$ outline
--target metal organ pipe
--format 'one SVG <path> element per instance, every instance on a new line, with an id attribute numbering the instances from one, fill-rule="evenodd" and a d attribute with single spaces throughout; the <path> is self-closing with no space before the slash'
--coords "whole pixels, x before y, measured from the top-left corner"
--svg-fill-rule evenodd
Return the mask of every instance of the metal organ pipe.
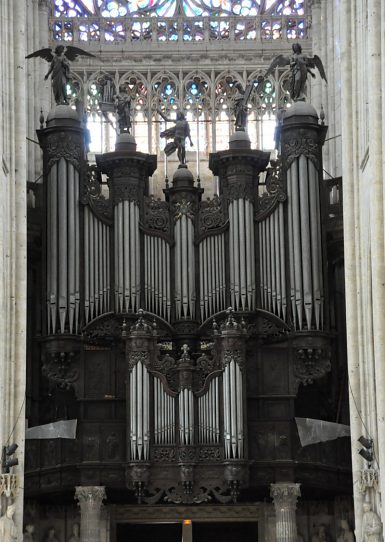
<path id="1" fill-rule="evenodd" d="M 175 224 L 175 300 L 176 318 L 179 319 L 194 317 L 195 311 L 195 301 L 196 297 L 195 288 L 195 268 L 194 245 L 194 229 L 192 221 L 186 214 L 181 214 Z"/>
<path id="2" fill-rule="evenodd" d="M 84 312 L 86 324 L 94 318 L 97 317 L 110 310 L 109 293 L 110 288 L 109 283 L 110 278 L 109 267 L 109 226 L 104 223 L 95 215 L 90 207 L 86 206 L 84 212 Z"/>
<path id="3" fill-rule="evenodd" d="M 294 324 L 296 329 L 302 329 L 305 324 L 308 330 L 314 328 L 318 330 L 323 328 L 323 285 L 322 252 L 320 220 L 319 186 L 318 173 L 312 161 L 307 156 L 302 155 L 293 161 L 287 173 L 288 197 L 288 218 L 289 252 L 291 295 L 291 302 Z"/>
<path id="4" fill-rule="evenodd" d="M 180 391 L 178 398 L 179 402 L 179 434 L 180 444 L 185 445 L 190 445 L 194 444 L 194 405 L 193 392 L 189 389 L 185 388 Z"/>
<path id="5" fill-rule="evenodd" d="M 171 303 L 170 294 L 170 273 L 169 269 L 170 255 L 170 247 L 168 243 L 164 238 L 144 234 L 145 256 L 145 271 L 144 275 L 145 302 L 147 310 L 157 313 L 164 319 L 169 320 Z"/>
<path id="6" fill-rule="evenodd" d="M 231 304 L 238 310 L 253 310 L 255 307 L 255 268 L 254 228 L 253 205 L 246 199 L 240 198 L 229 203 L 229 222 L 230 220 L 229 235 L 230 279 Z"/>
<path id="7" fill-rule="evenodd" d="M 175 398 L 169 395 L 164 389 L 163 384 L 159 378 L 154 377 L 154 426 L 155 442 L 156 444 L 167 445 L 175 444 Z"/>
<path id="8" fill-rule="evenodd" d="M 244 440 L 243 425 L 243 393 L 242 372 L 237 362 L 233 358 L 225 367 L 223 374 L 224 415 L 225 459 L 242 459 L 244 454 L 243 445 Z"/>
<path id="9" fill-rule="evenodd" d="M 80 295 L 79 263 L 80 259 L 79 193 L 79 174 L 74 165 L 63 157 L 52 165 L 47 180 L 47 317 L 47 325 L 48 333 L 78 333 L 79 325 Z"/>
<path id="10" fill-rule="evenodd" d="M 224 240 L 224 233 L 215 235 L 212 235 L 205 238 L 199 243 L 199 255 L 200 299 L 200 309 L 202 322 L 215 313 L 225 309 L 225 286 L 224 275 L 225 271 Z"/>
<path id="11" fill-rule="evenodd" d="M 140 361 L 134 365 L 130 374 L 130 396 L 129 400 L 130 404 L 130 424 L 131 456 L 131 460 L 147 460 L 149 456 L 150 427 L 149 420 L 149 374 L 145 365 Z"/>

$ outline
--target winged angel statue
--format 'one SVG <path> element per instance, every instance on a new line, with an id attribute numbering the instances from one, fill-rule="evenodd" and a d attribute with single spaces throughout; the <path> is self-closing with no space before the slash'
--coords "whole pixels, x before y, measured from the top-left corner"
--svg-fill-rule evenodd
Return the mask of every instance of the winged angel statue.
<path id="1" fill-rule="evenodd" d="M 66 88 L 67 84 L 72 78 L 70 70 L 70 65 L 69 61 L 73 61 L 79 56 L 85 56 L 94 57 L 96 56 L 77 47 L 69 46 L 65 47 L 62 45 L 58 45 L 54 51 L 50 48 L 44 48 L 34 52 L 27 56 L 26 59 L 37 57 L 43 58 L 45 60 L 50 63 L 50 67 L 45 77 L 45 81 L 51 74 L 52 85 L 55 101 L 57 105 L 64 104 L 68 104 Z"/>
<path id="2" fill-rule="evenodd" d="M 265 78 L 272 73 L 277 66 L 281 66 L 290 65 L 291 73 L 291 77 L 290 96 L 294 102 L 301 101 L 305 101 L 305 87 L 307 79 L 307 75 L 310 74 L 314 79 L 315 75 L 311 70 L 311 68 L 317 68 L 322 78 L 327 84 L 327 80 L 325 72 L 321 59 L 316 55 L 312 57 L 308 57 L 302 54 L 302 46 L 298 43 L 294 43 L 292 46 L 293 53 L 291 58 L 280 55 L 274 58 L 264 77 Z"/>

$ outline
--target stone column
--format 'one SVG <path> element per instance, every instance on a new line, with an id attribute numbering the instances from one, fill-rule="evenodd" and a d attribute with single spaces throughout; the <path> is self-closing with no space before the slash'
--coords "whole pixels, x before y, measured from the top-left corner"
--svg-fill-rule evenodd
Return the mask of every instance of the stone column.
<path id="1" fill-rule="evenodd" d="M 297 498 L 301 495 L 300 490 L 300 484 L 288 482 L 271 484 L 271 491 L 270 493 L 274 503 L 276 518 L 276 542 L 297 542 L 296 508 Z"/>
<path id="2" fill-rule="evenodd" d="M 101 513 L 102 501 L 106 498 L 105 487 L 103 486 L 76 486 L 75 497 L 79 502 L 79 504 L 81 511 L 81 524 L 80 526 L 81 542 L 97 542 L 101 540 L 100 531 Z"/>

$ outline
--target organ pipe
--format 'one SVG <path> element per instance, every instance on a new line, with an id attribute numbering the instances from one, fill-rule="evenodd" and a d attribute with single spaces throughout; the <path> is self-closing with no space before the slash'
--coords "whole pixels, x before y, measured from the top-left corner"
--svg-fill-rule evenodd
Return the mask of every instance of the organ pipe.
<path id="1" fill-rule="evenodd" d="M 145 234 L 144 237 L 145 261 L 144 283 L 145 297 L 145 302 L 147 310 L 157 313 L 163 318 L 167 320 L 170 318 L 170 309 L 171 305 L 170 290 L 170 273 L 169 269 L 170 255 L 170 246 L 168 242 L 160 237 L 156 237 Z"/>
<path id="2" fill-rule="evenodd" d="M 133 366 L 129 377 L 130 379 L 129 387 L 130 391 L 130 440 L 131 444 L 130 449 L 132 460 L 148 460 L 149 456 L 150 431 L 149 416 L 149 374 L 147 369 L 143 363 L 140 361 Z"/>
<path id="3" fill-rule="evenodd" d="M 166 393 L 163 384 L 159 378 L 154 377 L 154 438 L 155 444 L 166 445 L 175 444 L 175 398 Z"/>
<path id="4" fill-rule="evenodd" d="M 242 459 L 244 454 L 243 410 L 243 390 L 242 373 L 238 364 L 232 358 L 225 368 L 223 374 L 224 416 L 225 459 Z"/>
<path id="5" fill-rule="evenodd" d="M 225 272 L 224 265 L 224 255 L 223 251 L 224 243 L 224 233 L 204 238 L 199 245 L 199 268 L 200 290 L 200 309 L 202 322 L 215 313 L 225 309 L 225 285 L 224 276 Z"/>
<path id="6" fill-rule="evenodd" d="M 95 318 L 110 310 L 109 293 L 110 289 L 109 256 L 110 247 L 109 236 L 109 226 L 96 217 L 90 207 L 86 206 L 84 212 L 84 312 L 86 324 Z"/>
<path id="7" fill-rule="evenodd" d="M 254 221 L 253 212 L 253 206 L 251 202 L 243 198 L 239 198 L 229 202 L 229 248 L 230 270 L 230 294 L 232 306 L 239 310 L 253 310 L 255 307 L 255 292 L 256 288 L 255 275 Z"/>
<path id="8" fill-rule="evenodd" d="M 80 307 L 80 225 L 79 202 L 79 173 L 73 164 L 62 157 L 52 165 L 47 178 L 47 271 L 47 327 L 48 333 L 77 333 L 79 329 Z"/>

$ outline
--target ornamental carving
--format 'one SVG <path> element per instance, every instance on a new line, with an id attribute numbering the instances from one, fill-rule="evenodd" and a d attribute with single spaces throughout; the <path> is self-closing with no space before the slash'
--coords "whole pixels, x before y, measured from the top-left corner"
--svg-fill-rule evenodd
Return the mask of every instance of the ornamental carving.
<path id="1" fill-rule="evenodd" d="M 159 447 L 153 446 L 152 449 L 152 460 L 157 463 L 170 462 L 174 462 L 176 459 L 176 451 L 175 447 Z"/>
<path id="2" fill-rule="evenodd" d="M 274 501 L 274 505 L 278 507 L 296 508 L 297 499 L 301 496 L 300 484 L 296 483 L 278 483 L 276 484 L 271 484 L 270 489 L 270 494 Z"/>
<path id="3" fill-rule="evenodd" d="M 316 348 L 301 348 L 296 350 L 294 361 L 294 375 L 298 384 L 301 383 L 304 385 L 312 384 L 315 380 L 322 377 L 331 370 L 331 363 L 330 361 L 331 355 L 328 350 Z"/>
<path id="4" fill-rule="evenodd" d="M 213 198 L 202 201 L 200 205 L 199 220 L 199 227 L 201 235 L 213 230 L 220 228 L 225 225 L 226 220 L 225 211 L 225 207 L 223 203 L 223 197 L 215 194 Z"/>
<path id="5" fill-rule="evenodd" d="M 121 202 L 126 201 L 132 201 L 139 205 L 139 200 L 140 196 L 138 184 L 137 180 L 116 180 L 115 178 L 112 189 L 113 203 L 114 206 Z"/>
<path id="6" fill-rule="evenodd" d="M 284 201 L 287 199 L 287 195 L 283 178 L 282 165 L 280 160 L 272 161 L 273 167 L 267 169 L 266 186 L 266 191 L 261 196 L 257 198 L 256 207 L 256 213 L 255 217 L 257 221 L 261 221 L 268 217 L 272 213 L 279 203 Z"/>
<path id="7" fill-rule="evenodd" d="M 47 377 L 50 383 L 56 385 L 58 388 L 66 390 L 72 390 L 74 383 L 79 379 L 79 367 L 75 365 L 76 355 L 74 352 L 47 352 L 45 361 L 42 367 L 42 374 Z"/>
<path id="8" fill-rule="evenodd" d="M 79 505 L 86 510 L 93 509 L 98 509 L 102 506 L 102 502 L 106 497 L 105 486 L 77 486 L 75 489 L 75 499 L 79 501 Z"/>
<path id="9" fill-rule="evenodd" d="M 205 446 L 207 447 L 203 447 L 199 448 L 198 457 L 198 461 L 201 462 L 219 462 L 222 460 L 221 447 L 209 446 Z"/>
<path id="10" fill-rule="evenodd" d="M 227 197 L 229 201 L 240 199 L 246 199 L 250 201 L 254 201 L 255 195 L 254 183 L 251 177 L 250 179 L 241 179 L 233 180 L 228 184 L 227 191 Z"/>
<path id="11" fill-rule="evenodd" d="M 229 365 L 228 364 L 232 361 L 233 361 L 239 365 L 242 370 L 244 363 L 244 359 L 243 352 L 240 350 L 230 350 L 226 349 L 223 353 L 223 362 L 222 360 L 223 366 Z"/>
<path id="12" fill-rule="evenodd" d="M 193 201 L 186 199 L 181 199 L 173 204 L 174 223 L 176 222 L 184 216 L 192 220 L 194 219 L 195 205 Z"/>
<path id="13" fill-rule="evenodd" d="M 368 489 L 373 489 L 376 491 L 378 490 L 379 482 L 379 472 L 375 469 L 365 469 L 360 472 L 359 486 L 361 493 L 365 494 Z"/>
<path id="14" fill-rule="evenodd" d="M 85 205 L 89 204 L 91 208 L 96 216 L 110 226 L 112 217 L 111 212 L 110 201 L 106 199 L 102 193 L 101 175 L 100 171 L 96 165 L 89 165 L 84 176 L 83 175 L 84 180 L 81 185 L 80 201 Z"/>
<path id="15" fill-rule="evenodd" d="M 128 355 L 128 364 L 129 370 L 133 370 L 131 369 L 140 362 L 144 365 L 148 365 L 149 361 L 149 353 L 144 351 L 133 351 L 135 352 L 130 352 Z"/>
<path id="16" fill-rule="evenodd" d="M 294 160 L 300 156 L 304 155 L 314 163 L 316 169 L 318 170 L 320 165 L 319 152 L 319 147 L 312 137 L 302 137 L 304 138 L 284 142 L 283 147 L 284 165 L 287 170 Z"/>
<path id="17" fill-rule="evenodd" d="M 145 197 L 144 202 L 144 228 L 151 231 L 168 235 L 170 234 L 170 223 L 169 206 L 168 202 L 157 199 L 153 196 Z"/>
<path id="18" fill-rule="evenodd" d="M 47 171 L 58 161 L 63 158 L 70 163 L 77 169 L 80 169 L 80 164 L 82 153 L 82 145 L 80 135 L 72 132 L 60 132 L 50 135 L 47 139 L 44 148 L 47 159 Z"/>

